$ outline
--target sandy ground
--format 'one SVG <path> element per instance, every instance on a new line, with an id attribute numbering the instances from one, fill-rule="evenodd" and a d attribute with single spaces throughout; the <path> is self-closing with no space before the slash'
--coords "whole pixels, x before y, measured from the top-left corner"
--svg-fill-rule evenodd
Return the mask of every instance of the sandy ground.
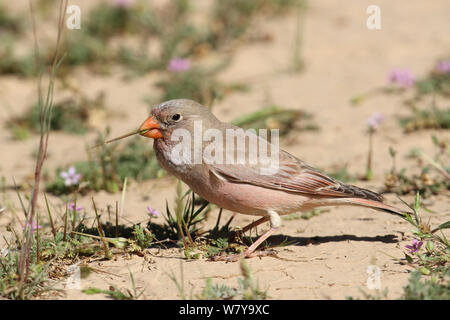
<path id="1" fill-rule="evenodd" d="M 355 108 L 348 102 L 354 96 L 385 84 L 388 71 L 395 67 L 410 68 L 415 75 L 424 75 L 438 59 L 450 53 L 449 20 L 450 4 L 445 0 L 407 2 L 377 1 L 382 11 L 382 29 L 374 32 L 366 28 L 366 8 L 374 1 L 329 1 L 317 0 L 310 3 L 306 18 L 302 44 L 305 69 L 301 74 L 288 71 L 292 64 L 296 19 L 294 14 L 258 23 L 260 29 L 273 35 L 273 42 L 243 45 L 236 51 L 231 66 L 220 75 L 221 80 L 228 82 L 244 81 L 252 87 L 249 92 L 231 94 L 214 106 L 214 112 L 221 120 L 228 120 L 271 103 L 310 112 L 322 129 L 318 132 L 297 133 L 280 142 L 284 149 L 315 166 L 328 169 L 347 164 L 349 172 L 362 174 L 365 167 L 368 137 L 365 133 L 367 118 L 376 111 L 384 113 L 388 118 L 375 138 L 374 167 L 375 180 L 356 184 L 376 190 L 382 189 L 384 174 L 392 167 L 387 148 L 394 146 L 399 153 L 397 167 L 412 167 L 414 162 L 403 157 L 411 147 L 417 147 L 432 155 L 431 133 L 449 140 L 450 134 L 445 131 L 423 131 L 407 135 L 403 134 L 395 117 L 408 112 L 399 96 L 377 95 Z M 275 242 L 286 237 L 295 244 L 277 249 L 279 256 L 290 261 L 268 257 L 247 260 L 261 288 L 266 289 L 271 299 L 343 299 L 348 296 L 361 297 L 360 288 L 372 293 L 366 287 L 368 265 L 377 265 L 381 270 L 381 290 L 388 288 L 388 298 L 398 298 L 409 276 L 409 268 L 398 263 L 392 257 L 403 259 L 404 245 L 411 241 L 410 226 L 396 217 L 366 209 L 336 207 L 310 220 L 287 220 L 271 241 Z M 93 286 L 105 289 L 111 284 L 130 289 L 129 270 L 133 272 L 138 288 L 145 288 L 145 297 L 149 299 L 179 299 L 176 285 L 166 275 L 172 272 L 180 279 L 180 265 L 183 271 L 186 292 L 198 293 L 204 286 L 207 278 L 236 287 L 240 272 L 239 263 L 232 263 L 182 260 L 177 250 L 150 249 L 145 258 L 134 256 L 130 258 L 119 256 L 114 260 L 92 262 L 92 266 L 113 274 L 93 273 L 82 281 L 82 289 Z M 156 76 L 151 75 L 124 81 L 120 70 L 107 77 L 93 75 L 87 70 L 78 70 L 72 75 L 89 97 L 105 91 L 108 111 L 121 115 L 106 119 L 104 125 L 111 125 L 113 136 L 136 128 L 148 113 L 148 105 L 143 101 L 144 96 L 157 96 L 158 92 L 153 86 Z M 123 223 L 146 221 L 145 207 L 149 205 L 161 211 L 165 209 L 165 200 L 174 198 L 175 179 L 168 178 L 138 184 L 131 183 L 127 193 Z M 32 175 L 34 160 L 31 156 L 37 145 L 36 137 L 23 142 L 13 141 L 9 130 L 0 130 L 0 174 L 12 185 L 12 177 L 21 182 Z M 35 81 L 0 76 L 0 117 L 4 128 L 11 115 L 20 115 L 35 98 Z M 85 159 L 84 145 L 93 140 L 95 133 L 81 137 L 58 133 L 51 136 L 47 169 Z M 448 193 L 426 199 L 428 207 L 439 214 L 424 213 L 433 226 L 450 219 Z M 120 195 L 101 192 L 79 199 L 81 205 L 90 207 L 90 197 L 94 195 L 98 206 L 104 208 L 120 199 Z M 60 298 L 69 299 L 105 298 L 101 295 L 88 296 L 77 290 L 67 290 Z M 0 217 L 0 233 L 4 233 L 11 216 L 4 212 Z M 231 225 L 243 227 L 254 218 L 241 215 Z M 209 215 L 206 227 L 214 224 L 217 210 Z M 400 206 L 400 201 L 393 195 L 387 195 L 388 202 Z M 53 205 L 61 204 L 61 200 L 51 197 Z M 15 194 L 7 192 L 6 196 L 15 201 Z M 64 287 L 64 280 L 57 286 Z"/>

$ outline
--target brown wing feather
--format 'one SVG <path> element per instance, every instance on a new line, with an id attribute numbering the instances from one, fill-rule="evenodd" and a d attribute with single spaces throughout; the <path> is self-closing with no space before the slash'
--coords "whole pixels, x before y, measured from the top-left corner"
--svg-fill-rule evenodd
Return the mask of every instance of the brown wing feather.
<path id="1" fill-rule="evenodd" d="M 284 151 L 280 151 L 279 168 L 278 172 L 272 175 L 267 175 L 261 174 L 259 166 L 246 164 L 214 164 L 210 165 L 210 170 L 213 170 L 216 175 L 219 175 L 230 182 L 250 184 L 267 188 L 274 189 L 320 197 L 353 197 L 382 201 L 382 197 L 374 192 L 351 185 L 347 185 L 332 178 L 312 167 L 288 153 Z"/>

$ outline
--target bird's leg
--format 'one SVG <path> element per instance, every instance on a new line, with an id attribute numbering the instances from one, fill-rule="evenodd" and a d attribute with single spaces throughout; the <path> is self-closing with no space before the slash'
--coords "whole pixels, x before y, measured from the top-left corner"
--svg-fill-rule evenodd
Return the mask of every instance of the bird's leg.
<path id="1" fill-rule="evenodd" d="M 270 216 L 265 216 L 251 223 L 240 230 L 235 231 L 231 232 L 228 238 L 228 241 L 231 242 L 237 237 L 238 238 L 240 238 L 244 233 L 253 228 L 269 220 L 270 218 Z"/>
<path id="2" fill-rule="evenodd" d="M 221 261 L 234 262 L 238 261 L 243 258 L 248 258 L 254 256 L 254 252 L 262 242 L 263 242 L 278 229 L 281 225 L 281 219 L 279 215 L 273 210 L 268 211 L 269 216 L 263 217 L 270 221 L 271 228 L 262 235 L 249 247 L 242 254 L 238 254 L 233 256 L 224 257 L 218 256 L 214 257 L 214 261 Z M 255 223 L 260 221 L 264 218 L 262 218 L 254 222 Z"/>
<path id="3" fill-rule="evenodd" d="M 267 231 L 262 235 L 243 253 L 244 257 L 250 257 L 257 248 L 263 242 L 278 229 L 281 225 L 281 219 L 279 215 L 274 211 L 272 210 L 268 210 L 269 216 L 263 217 L 268 219 L 269 220 L 270 218 L 270 229 Z M 255 223 L 261 220 L 263 219 L 259 219 Z"/>

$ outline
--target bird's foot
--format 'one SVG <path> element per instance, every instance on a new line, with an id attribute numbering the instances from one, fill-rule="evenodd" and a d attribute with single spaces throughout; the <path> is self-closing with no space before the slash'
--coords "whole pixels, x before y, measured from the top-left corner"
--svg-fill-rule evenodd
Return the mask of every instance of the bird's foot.
<path id="1" fill-rule="evenodd" d="M 229 262 L 236 262 L 241 260 L 242 259 L 252 258 L 257 257 L 275 256 L 277 256 L 277 252 L 274 250 L 265 250 L 261 251 L 245 252 L 240 254 L 226 255 L 227 256 L 221 255 L 217 255 L 210 258 L 211 261 L 224 261 L 228 263 Z"/>

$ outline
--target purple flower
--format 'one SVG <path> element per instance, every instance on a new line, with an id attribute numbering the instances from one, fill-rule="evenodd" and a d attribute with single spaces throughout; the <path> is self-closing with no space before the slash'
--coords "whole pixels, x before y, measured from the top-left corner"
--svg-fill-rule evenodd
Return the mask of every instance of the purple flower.
<path id="1" fill-rule="evenodd" d="M 36 222 L 33 221 L 31 226 L 32 230 L 33 231 L 37 231 L 35 230 L 40 229 L 42 228 L 41 225 L 37 225 Z M 25 226 L 21 228 L 24 230 L 25 230 L 28 225 L 29 227 L 29 223 L 27 222 Z"/>
<path id="2" fill-rule="evenodd" d="M 444 73 L 450 73 L 450 60 L 443 60 L 445 61 L 440 61 L 436 66 L 436 70 L 440 73 L 446 74 Z"/>
<path id="3" fill-rule="evenodd" d="M 414 253 L 418 252 L 423 244 L 423 241 L 419 241 L 415 239 L 412 241 L 412 245 L 406 245 L 405 247 L 410 250 L 409 251 L 410 253 Z"/>
<path id="4" fill-rule="evenodd" d="M 370 129 L 374 130 L 378 128 L 381 123 L 385 121 L 386 118 L 385 115 L 384 115 L 380 113 L 375 113 L 370 117 L 368 118 L 367 123 L 370 128 Z"/>
<path id="5" fill-rule="evenodd" d="M 156 217 L 160 216 L 160 212 L 155 209 L 150 208 L 152 207 L 147 206 L 147 212 L 150 216 L 151 217 Z"/>
<path id="6" fill-rule="evenodd" d="M 77 212 L 82 210 L 84 208 L 81 206 L 77 206 L 75 210 L 75 205 L 74 203 L 70 203 L 69 205 L 69 209 L 72 211 L 76 210 Z"/>
<path id="7" fill-rule="evenodd" d="M 134 0 L 113 0 L 113 2 L 114 6 L 122 8 L 128 8 L 134 4 Z"/>
<path id="8" fill-rule="evenodd" d="M 64 182 L 65 186 L 77 185 L 78 184 L 80 179 L 81 179 L 81 174 L 76 173 L 76 169 L 72 166 L 66 171 L 61 172 L 60 175 L 65 181 Z"/>
<path id="9" fill-rule="evenodd" d="M 189 59 L 178 58 L 174 58 L 172 59 L 171 59 L 167 67 L 167 70 L 174 73 L 188 71 L 186 70 L 190 69 L 191 64 Z"/>
<path id="10" fill-rule="evenodd" d="M 390 72 L 389 77 L 389 83 L 398 85 L 402 87 L 411 87 L 415 82 L 414 76 L 412 74 L 409 70 L 405 69 L 394 69 Z"/>

